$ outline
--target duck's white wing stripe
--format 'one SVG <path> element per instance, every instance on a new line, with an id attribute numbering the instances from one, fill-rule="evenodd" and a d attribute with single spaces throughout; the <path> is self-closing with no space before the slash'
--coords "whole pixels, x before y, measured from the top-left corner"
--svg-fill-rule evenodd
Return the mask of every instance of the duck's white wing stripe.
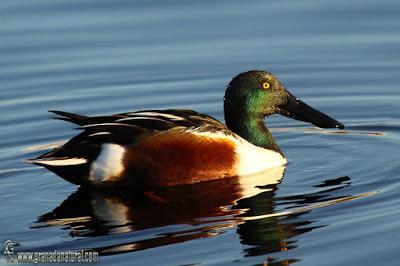
<path id="1" fill-rule="evenodd" d="M 164 121 L 165 123 L 165 120 L 159 118 L 149 117 L 129 117 L 125 118 L 122 118 L 115 121 L 116 122 L 120 122 L 132 120 L 151 120 Z"/>
<path id="2" fill-rule="evenodd" d="M 87 159 L 83 158 L 46 158 L 44 159 L 40 159 L 28 160 L 28 162 L 32 163 L 36 163 L 51 166 L 63 166 L 78 165 L 82 164 L 87 163 Z"/>
<path id="3" fill-rule="evenodd" d="M 120 123 L 101 123 L 97 124 L 90 124 L 82 126 L 79 128 L 83 129 L 95 127 L 106 126 L 122 126 L 133 127 L 133 125 L 126 124 Z"/>
<path id="4" fill-rule="evenodd" d="M 142 116 L 147 116 L 162 117 L 177 121 L 181 121 L 185 120 L 185 118 L 178 116 L 170 114 L 154 112 L 136 112 L 134 113 L 130 113 L 127 115 L 137 116 L 135 115 Z"/>
<path id="5" fill-rule="evenodd" d="M 112 133 L 108 132 L 99 132 L 97 133 L 96 133 L 88 135 L 88 137 L 91 137 L 103 135 L 109 135 Z"/>

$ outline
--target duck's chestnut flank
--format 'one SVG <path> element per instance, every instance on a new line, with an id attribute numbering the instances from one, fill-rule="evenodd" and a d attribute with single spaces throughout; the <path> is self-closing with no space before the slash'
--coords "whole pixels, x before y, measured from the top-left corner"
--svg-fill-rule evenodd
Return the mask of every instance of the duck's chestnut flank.
<path id="1" fill-rule="evenodd" d="M 138 142 L 135 146 L 128 148 L 125 159 L 127 179 L 131 176 L 136 175 L 143 180 L 141 182 L 159 186 L 168 186 L 209 180 L 236 175 L 235 170 L 235 166 L 237 159 L 235 151 L 235 144 L 230 138 L 204 136 L 187 132 L 172 132 L 158 134 L 144 139 Z"/>

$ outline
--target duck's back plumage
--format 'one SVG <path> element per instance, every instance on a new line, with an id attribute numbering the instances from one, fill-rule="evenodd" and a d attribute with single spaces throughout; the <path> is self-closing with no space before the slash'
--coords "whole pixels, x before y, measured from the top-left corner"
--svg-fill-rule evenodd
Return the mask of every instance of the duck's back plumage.
<path id="1" fill-rule="evenodd" d="M 79 125 L 82 132 L 63 145 L 31 161 L 31 162 L 45 167 L 72 183 L 77 184 L 102 185 L 110 184 L 157 185 L 172 185 L 192 183 L 201 181 L 233 176 L 284 164 L 286 161 L 280 154 L 254 146 L 231 131 L 224 125 L 213 117 L 190 110 L 174 110 L 149 110 L 105 116 L 90 117 L 59 111 L 50 111 L 58 115 L 56 119 L 64 120 Z M 255 167 L 247 164 L 253 160 L 268 159 L 266 163 Z"/>

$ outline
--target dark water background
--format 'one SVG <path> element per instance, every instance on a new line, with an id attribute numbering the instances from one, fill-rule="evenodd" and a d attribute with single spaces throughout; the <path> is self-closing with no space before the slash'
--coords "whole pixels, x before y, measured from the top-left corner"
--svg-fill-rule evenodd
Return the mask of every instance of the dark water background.
<path id="1" fill-rule="evenodd" d="M 10 239 L 21 244 L 16 250 L 40 251 L 92 249 L 99 251 L 101 265 L 262 265 L 265 261 L 272 265 L 398 265 L 400 257 L 400 167 L 399 163 L 400 133 L 400 15 L 400 2 L 394 0 L 318 1 L 123 1 L 22 1 L 2 0 L 0 8 L 0 242 Z M 244 193 L 234 184 L 223 182 L 160 192 L 166 203 L 137 198 L 129 193 L 114 194 L 80 190 L 44 169 L 33 167 L 23 161 L 44 152 L 30 147 L 66 140 L 75 134 L 72 125 L 49 119 L 48 109 L 64 110 L 91 115 L 114 113 L 140 109 L 191 108 L 223 119 L 222 98 L 226 85 L 235 74 L 252 69 L 265 69 L 277 74 L 289 90 L 310 104 L 340 120 L 347 126 L 346 134 L 316 130 L 309 125 L 278 117 L 271 118 L 268 124 L 290 162 L 280 183 L 267 185 L 263 182 L 258 194 L 235 202 Z"/>

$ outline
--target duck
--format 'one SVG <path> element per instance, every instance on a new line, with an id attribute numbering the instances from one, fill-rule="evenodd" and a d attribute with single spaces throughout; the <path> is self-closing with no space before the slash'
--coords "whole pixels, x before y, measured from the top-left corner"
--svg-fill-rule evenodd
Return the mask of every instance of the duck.
<path id="1" fill-rule="evenodd" d="M 275 75 L 263 70 L 251 70 L 237 75 L 229 83 L 226 89 L 223 101 L 225 124 L 209 115 L 186 109 L 144 110 L 101 116 L 88 116 L 53 110 L 49 111 L 56 115 L 54 118 L 70 122 L 77 125 L 81 132 L 62 145 L 27 162 L 46 168 L 67 181 L 80 186 L 102 187 L 119 186 L 139 188 L 185 185 L 231 177 L 247 176 L 273 168 L 286 165 L 287 160 L 265 123 L 264 119 L 274 114 L 278 114 L 297 120 L 311 123 L 318 127 L 343 129 L 344 125 L 333 118 L 311 107 L 289 92 Z"/>

